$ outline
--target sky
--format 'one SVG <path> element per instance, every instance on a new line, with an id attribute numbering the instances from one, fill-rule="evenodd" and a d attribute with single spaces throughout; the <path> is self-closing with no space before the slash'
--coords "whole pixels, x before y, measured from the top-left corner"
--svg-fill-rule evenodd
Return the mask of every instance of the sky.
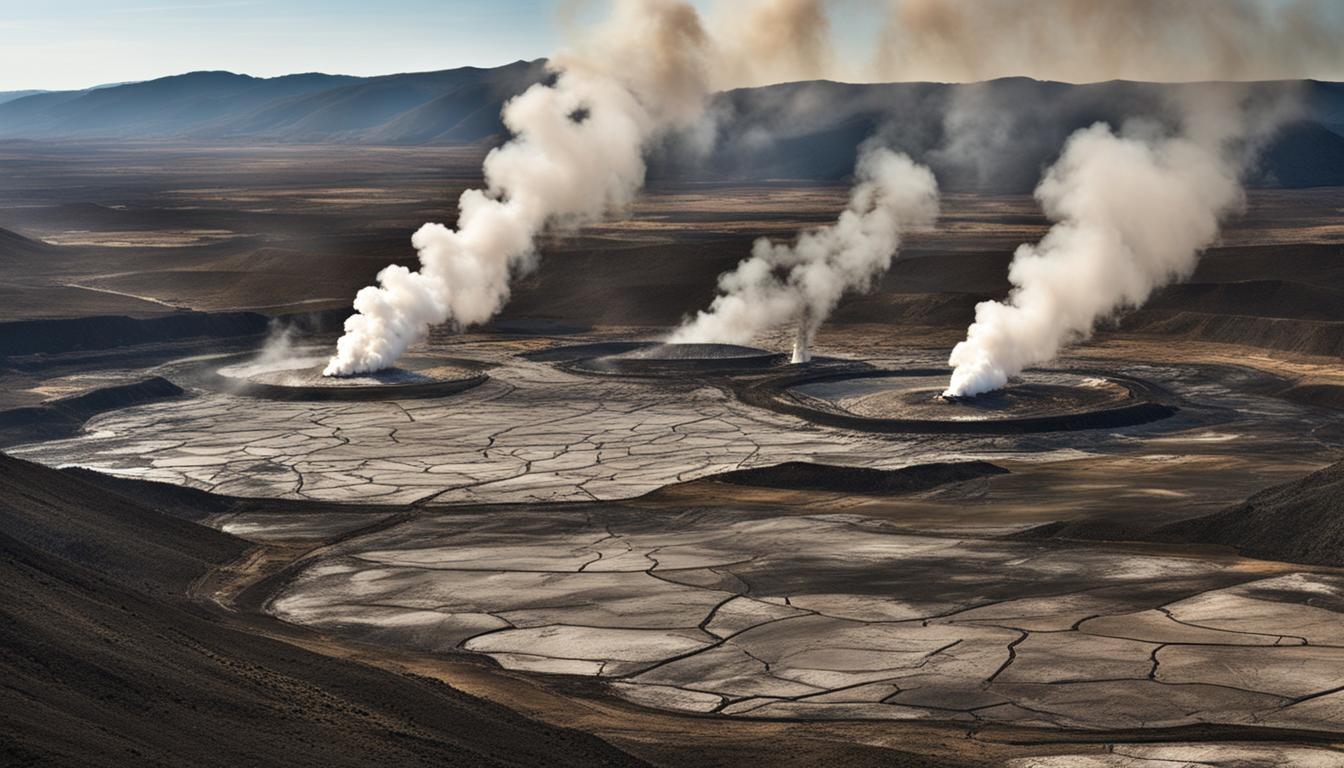
<path id="1" fill-rule="evenodd" d="M 219 0 L 0 0 L 0 91 L 32 89 L 61 90 L 148 79 L 198 70 L 225 70 L 264 77 L 318 71 L 336 74 L 371 75 L 437 70 L 469 65 L 486 67 L 552 55 L 564 44 L 563 16 L 577 14 L 579 22 L 602 15 L 603 0 Z M 830 0 L 833 44 L 845 58 L 865 62 L 877 53 L 882 0 Z M 1311 0 L 1328 14 L 1330 36 L 1344 27 L 1344 0 Z M 1034 74 L 1068 79 L 1068 71 L 1016 72 L 994 63 L 988 75 Z M 1310 74 L 1329 79 L 1344 78 L 1344 64 Z M 712 19 L 716 0 L 690 0 Z M 1271 10 L 1303 0 L 1254 0 Z M 1054 33 L 1063 25 L 1032 16 L 1032 28 L 1039 22 Z M 1012 63 L 1024 61 L 1031 46 L 1017 58 L 1007 46 Z M 1023 5 L 1051 8 L 1038 1 Z M 744 0 L 717 0 L 730 5 Z"/>
<path id="2" fill-rule="evenodd" d="M 563 0 L 397 0 L 379 3 L 339 0 L 0 0 L 0 90 L 81 88 L 108 83 L 147 79 L 190 71 L 220 69 L 261 76 L 317 71 L 362 75 L 442 69 L 465 65 L 489 66 L 544 56 L 558 44 L 557 11 Z"/>
<path id="3" fill-rule="evenodd" d="M 547 56 L 559 48 L 563 39 L 562 10 L 584 5 L 582 0 L 389 0 L 378 2 L 343 0 L 0 0 L 0 91 L 31 89 L 77 89 L 103 84 L 141 80 L 198 70 L 225 70 L 263 77 L 317 71 L 338 74 L 372 75 L 444 69 L 469 65 L 486 67 Z M 859 31 L 865 22 L 865 13 L 849 14 L 836 25 Z M 711 0 L 697 0 L 696 5 L 709 9 Z"/>

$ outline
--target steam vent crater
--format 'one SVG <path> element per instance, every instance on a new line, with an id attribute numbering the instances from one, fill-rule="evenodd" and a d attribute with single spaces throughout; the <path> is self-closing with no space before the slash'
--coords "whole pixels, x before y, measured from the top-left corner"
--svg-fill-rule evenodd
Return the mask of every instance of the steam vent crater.
<path id="1" fill-rule="evenodd" d="M 851 372 L 793 380 L 774 395 L 774 406 L 814 421 L 870 431 L 901 432 L 1007 434 L 1124 427 L 1151 422 L 1173 415 L 1178 409 L 1174 398 L 1156 385 L 1132 377 L 1061 371 L 1029 371 L 1014 379 L 1007 387 L 972 398 L 945 399 L 941 395 L 947 384 L 947 371 Z"/>
<path id="2" fill-rule="evenodd" d="M 556 350 L 557 356 L 551 358 L 581 372 L 633 376 L 658 376 L 730 374 L 767 370 L 788 364 L 788 356 L 757 348 L 724 344 L 684 344 L 638 343 L 639 344 L 583 345 L 592 349 L 573 348 L 575 354 L 565 359 L 563 350 Z"/>
<path id="3" fill-rule="evenodd" d="M 247 356 L 212 361 L 204 372 L 203 383 L 228 392 L 260 398 L 282 400 L 349 401 L 429 398 L 450 395 L 478 386 L 488 379 L 481 364 L 470 361 L 431 356 L 405 355 L 396 367 L 377 372 L 330 378 L 321 374 L 330 356 L 324 351 L 308 350 L 282 360 L 269 361 Z"/>

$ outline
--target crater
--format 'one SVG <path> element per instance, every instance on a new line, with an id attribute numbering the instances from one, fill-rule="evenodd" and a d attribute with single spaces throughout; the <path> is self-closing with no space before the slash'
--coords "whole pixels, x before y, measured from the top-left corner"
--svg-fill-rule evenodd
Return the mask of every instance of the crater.
<path id="1" fill-rule="evenodd" d="M 751 347 L 723 344 L 670 344 L 651 342 L 631 345 L 627 348 L 623 345 L 592 345 L 594 354 L 581 353 L 566 361 L 568 368 L 589 373 L 655 377 L 692 374 L 729 374 L 765 370 L 787 365 L 788 355 Z"/>
<path id="2" fill-rule="evenodd" d="M 940 370 L 911 370 L 907 371 L 851 371 L 790 378 L 744 392 L 744 399 L 823 424 L 876 432 L 957 433 L 1007 434 L 1123 427 L 1146 423 L 1171 416 L 1178 410 L 1174 397 L 1157 386 L 1133 377 L 1062 371 L 1027 371 L 1003 389 L 969 398 L 943 398 L 948 373 Z"/>
<path id="3" fill-rule="evenodd" d="M 213 360 L 198 372 L 197 382 L 235 394 L 274 400 L 342 400 L 346 401 L 433 398 L 455 394 L 480 385 L 488 379 L 481 364 L 470 361 L 424 355 L 407 355 L 400 360 L 398 366 L 377 372 L 335 377 L 322 376 L 330 355 L 309 350 L 276 361 L 252 355 Z"/>

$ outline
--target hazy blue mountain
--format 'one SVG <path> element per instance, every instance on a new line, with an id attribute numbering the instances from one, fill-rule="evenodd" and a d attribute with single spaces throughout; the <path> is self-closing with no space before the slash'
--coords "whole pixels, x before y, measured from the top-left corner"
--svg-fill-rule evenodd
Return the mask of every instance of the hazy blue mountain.
<path id="1" fill-rule="evenodd" d="M 472 142 L 504 133 L 499 111 L 506 100 L 545 76 L 543 62 L 519 62 L 494 69 L 464 68 L 435 72 L 402 74 L 352 80 L 339 85 L 269 102 L 253 110 L 226 115 L 198 126 L 190 134 L 202 138 L 261 138 L 285 142 L 340 141 L 379 144 L 418 144 L 436 142 Z"/>
<path id="2" fill-rule="evenodd" d="M 719 139 L 708 157 L 691 151 L 675 135 L 654 150 L 649 172 L 654 179 L 843 179 L 851 173 L 859 144 L 874 137 L 934 167 L 944 189 L 1029 192 L 1071 132 L 1100 120 L 1117 126 L 1134 117 L 1173 123 L 1173 107 L 1196 91 L 1232 88 L 1226 83 L 1168 85 L 1120 81 L 1081 85 L 1008 78 L 975 84 L 902 83 L 857 85 L 820 81 L 785 84 L 720 93 L 710 103 Z M 376 145 L 431 145 L 502 141 L 506 133 L 499 112 L 507 99 L 548 76 L 542 59 L 487 69 L 471 68 L 364 78 L 311 73 L 263 79 L 225 72 L 201 72 L 81 91 L 38 93 L 0 101 L 0 139 L 173 140 L 252 143 L 346 143 Z M 1250 173 L 1253 185 L 1294 187 L 1344 184 L 1344 84 L 1310 81 L 1252 83 L 1251 98 L 1265 101 L 1291 91 L 1300 97 L 1304 113 L 1280 132 Z"/>
<path id="3" fill-rule="evenodd" d="M 265 79 L 225 72 L 196 72 L 148 81 L 81 91 L 43 93 L 0 104 L 0 137 L 19 138 L 164 138 L 184 136 L 204 123 L 257 109 L 279 100 L 330 89 L 358 80 L 354 77 L 319 74 L 303 74 Z"/>
<path id="4" fill-rule="evenodd" d="M 0 92 L 0 104 L 29 96 L 45 93 L 47 91 L 39 90 L 20 90 L 16 91 L 10 91 Z"/>
<path id="5" fill-rule="evenodd" d="M 1224 83 L 1158 84 L 1120 81 L 1081 85 L 1008 78 L 980 83 L 956 85 L 922 83 L 858 85 L 823 82 L 792 83 L 721 93 L 714 102 L 719 141 L 708 159 L 689 156 L 672 141 L 655 161 L 654 176 L 839 179 L 850 174 L 859 145 L 873 136 L 933 167 L 944 189 L 1028 192 L 1073 132 L 1101 120 L 1117 127 L 1134 118 L 1172 124 L 1178 119 L 1172 105 L 1188 101 L 1196 90 L 1245 89 L 1251 102 L 1262 102 L 1293 93 L 1304 107 L 1299 118 L 1283 126 L 1249 171 L 1249 182 L 1256 186 L 1299 187 L 1344 184 L 1344 135 L 1335 129 L 1344 123 L 1344 85 L 1309 81 L 1255 83 L 1247 86 Z"/>

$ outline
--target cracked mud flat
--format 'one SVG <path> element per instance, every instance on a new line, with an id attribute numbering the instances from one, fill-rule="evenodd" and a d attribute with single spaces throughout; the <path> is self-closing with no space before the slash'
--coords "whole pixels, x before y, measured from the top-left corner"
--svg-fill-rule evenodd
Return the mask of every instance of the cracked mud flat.
<path id="1" fill-rule="evenodd" d="M 571 373 L 541 357 L 521 358 L 536 342 L 478 339 L 456 344 L 451 354 L 493 365 L 488 383 L 448 398 L 344 403 L 263 401 L 209 391 L 96 417 L 81 437 L 20 447 L 17 456 L 247 496 L 420 505 L 405 521 L 369 534 L 367 514 L 244 514 L 217 517 L 212 524 L 259 542 L 343 542 L 320 548 L 273 597 L 268 610 L 287 621 L 379 647 L 431 654 L 481 653 L 508 670 L 597 681 L 615 696 L 653 709 L 750 721 L 885 720 L 1070 731 L 1212 726 L 1338 733 L 1344 719 L 1344 578 L 1331 571 L 1159 548 L 1008 541 L 992 536 L 1052 519 L 1071 505 L 1121 505 L 1138 517 L 1161 509 L 1192 516 L 1199 504 L 1222 506 L 1268 483 L 1243 468 L 1310 465 L 1341 446 L 1340 417 L 1258 394 L 1254 379 L 1183 365 L 1115 364 L 1116 373 L 1154 381 L 1185 398 L 1181 412 L 1160 422 L 1127 428 L 1019 436 L 867 434 L 828 427 L 743 404 L 721 380 L 683 376 L 652 381 Z M 908 500 L 923 517 L 885 520 L 854 500 L 854 513 L 739 505 L 717 490 L 660 506 L 612 503 L 717 472 L 800 460 L 883 468 L 975 457 L 1008 464 L 1014 473 Z M 1151 746 L 1087 758 L 1099 765 L 1142 765 L 1167 759 Z M 909 353 L 874 365 L 930 368 L 933 354 Z M 1191 494 L 1192 476 L 1211 487 Z"/>
<path id="2" fill-rule="evenodd" d="M 1014 759 L 1005 764 L 1011 768 L 1299 768 L 1338 768 L 1344 764 L 1344 756 L 1334 750 L 1306 747 L 1288 747 L 1253 744 L 1220 744 L 1198 745 L 1164 744 L 1115 745 L 1105 755 L 1073 754 Z"/>
<path id="3" fill-rule="evenodd" d="M 273 402 L 209 391 L 194 391 L 190 398 L 126 409 L 92 419 L 80 437 L 14 448 L 11 454 L 50 465 L 76 465 L 112 474 L 173 483 L 230 495 L 358 502 L 413 503 L 550 502 L 629 499 L 671 484 L 732 470 L 798 460 L 881 468 L 972 458 L 1045 462 L 1105 455 L 1170 456 L 1177 444 L 1188 444 L 1218 452 L 1254 450 L 1276 457 L 1310 454 L 1344 435 L 1322 412 L 1227 389 L 1189 368 L 1132 366 L 1125 372 L 1172 386 L 1195 401 L 1176 416 L 1156 423 L 1119 429 L 1020 436 L 861 434 L 745 405 L 713 380 L 682 376 L 652 381 L 576 374 L 514 354 L 528 349 L 497 342 L 455 345 L 453 354 L 495 365 L 483 385 L 443 398 L 357 402 Z M 929 366 L 934 358 L 927 355 L 889 361 L 892 366 Z"/>
<path id="4" fill-rule="evenodd" d="M 445 399 L 347 403 L 273 402 L 203 391 L 191 399 L 122 411 L 92 420 L 84 437 L 17 448 L 14 455 L 56 465 L 74 464 L 110 473 L 170 482 L 231 495 L 300 498 L 331 501 L 454 502 L 582 501 L 631 498 L 670 484 L 733 469 L 778 463 L 804 455 L 832 463 L 888 467 L 924 462 L 933 456 L 956 458 L 969 449 L 1013 453 L 1012 446 L 854 436 L 746 406 L 722 388 L 687 376 L 653 382 L 576 374 L 497 352 L 488 382 Z M 1060 456 L 1075 455 L 1062 445 Z"/>
<path id="5" fill-rule="evenodd" d="M 1139 729 L 1214 724 L 1334 731 L 1344 718 L 1344 576 L 1227 556 L 1191 556 L 1131 547 L 1046 547 L 1000 540 L 914 535 L 872 519 L 842 515 L 772 517 L 723 511 L 661 515 L 607 505 L 561 511 L 537 509 L 430 515 L 351 542 L 311 563 L 270 601 L 269 610 L 288 621 L 407 650 L 484 653 L 509 670 L 601 677 L 619 697 L 654 708 L 749 718 L 928 720 L 1072 729 Z"/>

